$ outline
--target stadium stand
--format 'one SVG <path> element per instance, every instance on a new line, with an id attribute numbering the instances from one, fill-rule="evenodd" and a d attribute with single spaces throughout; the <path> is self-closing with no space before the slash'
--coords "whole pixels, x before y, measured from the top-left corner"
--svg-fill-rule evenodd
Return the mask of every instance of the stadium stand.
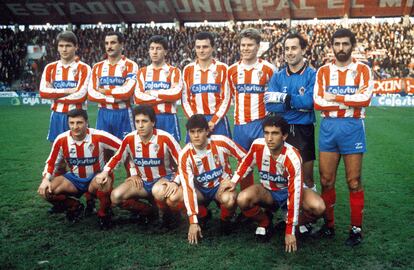
<path id="1" fill-rule="evenodd" d="M 339 25 L 334 23 L 308 24 L 299 24 L 289 29 L 287 25 L 282 23 L 244 24 L 235 24 L 233 28 L 212 26 L 182 27 L 178 30 L 174 28 L 164 28 L 159 26 L 131 27 L 126 29 L 127 41 L 124 54 L 136 62 L 141 66 L 149 64 L 146 43 L 153 34 L 159 34 L 168 37 L 169 47 L 174 48 L 174 52 L 168 55 L 168 62 L 181 68 L 185 66 L 194 56 L 192 47 L 194 34 L 199 31 L 211 31 L 216 33 L 217 45 L 216 57 L 221 61 L 231 65 L 239 58 L 238 51 L 238 44 L 235 38 L 238 32 L 247 27 L 258 27 L 262 30 L 263 40 L 269 42 L 270 49 L 262 56 L 279 68 L 283 65 L 282 47 L 279 41 L 287 31 L 296 30 L 307 38 L 309 42 L 307 57 L 312 65 L 317 68 L 325 63 L 330 57 L 330 36 Z M 351 30 L 356 33 L 358 45 L 356 53 L 358 57 L 368 62 L 375 72 L 375 78 L 382 79 L 396 77 L 414 77 L 414 28 L 410 25 L 405 25 L 401 23 L 372 23 L 364 22 L 350 24 Z M 20 79 L 20 87 L 27 91 L 37 90 L 42 70 L 46 63 L 56 60 L 58 55 L 54 38 L 61 29 L 55 29 L 32 30 L 20 31 L 15 33 L 9 29 L 0 29 L 0 81 L 4 84 L 0 85 L 0 91 L 8 90 L 15 79 Z M 110 28 L 97 26 L 92 28 L 74 30 L 80 42 L 78 55 L 91 66 L 103 58 L 104 52 L 103 36 Z M 33 62 L 26 61 L 27 45 L 37 45 L 46 47 L 46 55 L 42 58 Z"/>

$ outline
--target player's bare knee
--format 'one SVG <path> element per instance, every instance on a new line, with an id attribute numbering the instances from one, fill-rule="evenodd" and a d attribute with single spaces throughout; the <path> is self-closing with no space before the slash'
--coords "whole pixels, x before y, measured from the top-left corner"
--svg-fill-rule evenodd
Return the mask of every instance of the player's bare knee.
<path id="1" fill-rule="evenodd" d="M 324 201 L 322 199 L 317 201 L 316 200 L 314 207 L 312 209 L 313 215 L 318 216 L 322 216 L 324 213 L 326 208 L 325 205 Z"/>
<path id="2" fill-rule="evenodd" d="M 111 199 L 112 205 L 119 205 L 122 201 L 122 195 L 120 191 L 116 189 L 111 192 Z"/>
<path id="3" fill-rule="evenodd" d="M 166 198 L 164 197 L 165 191 L 165 186 L 160 184 L 155 184 L 152 189 L 152 194 L 156 200 L 163 200 Z"/>
<path id="4" fill-rule="evenodd" d="M 320 180 L 320 181 L 322 188 L 326 189 L 330 189 L 334 187 L 335 179 L 333 176 L 323 175 L 321 175 Z"/>
<path id="5" fill-rule="evenodd" d="M 242 191 L 237 197 L 237 204 L 242 210 L 250 208 L 251 203 L 251 199 L 248 193 L 249 192 L 244 192 Z"/>
<path id="6" fill-rule="evenodd" d="M 222 201 L 223 206 L 229 209 L 234 207 L 236 203 L 236 197 L 234 192 L 227 192 L 223 193 L 221 201 Z"/>
<path id="7" fill-rule="evenodd" d="M 350 178 L 347 179 L 348 187 L 350 191 L 358 191 L 362 190 L 361 180 L 359 176 L 358 177 Z"/>

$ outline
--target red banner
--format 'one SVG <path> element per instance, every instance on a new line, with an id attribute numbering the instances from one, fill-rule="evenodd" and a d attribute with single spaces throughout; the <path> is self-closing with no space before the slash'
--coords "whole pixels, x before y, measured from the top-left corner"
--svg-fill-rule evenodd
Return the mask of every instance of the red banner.
<path id="1" fill-rule="evenodd" d="M 374 81 L 374 94 L 385 94 L 398 93 L 405 92 L 408 94 L 414 94 L 414 79 L 412 78 L 394 78 L 390 79 L 378 80 Z"/>
<path id="2" fill-rule="evenodd" d="M 413 0 L 315 0 L 147 0 L 143 1 L 125 0 L 84 1 L 80 0 L 34 0 L 30 1 L 22 0 L 3 0 L 0 4 L 1 11 L 0 24 L 44 24 L 48 23 L 55 24 L 64 24 L 70 22 L 76 24 L 81 23 L 96 24 L 100 22 L 104 23 L 137 22 L 172 22 L 175 18 L 179 21 L 219 21 L 234 20 L 238 21 L 247 20 L 266 20 L 289 19 L 337 18 L 346 15 L 350 18 L 357 17 L 374 17 L 414 15 Z"/>

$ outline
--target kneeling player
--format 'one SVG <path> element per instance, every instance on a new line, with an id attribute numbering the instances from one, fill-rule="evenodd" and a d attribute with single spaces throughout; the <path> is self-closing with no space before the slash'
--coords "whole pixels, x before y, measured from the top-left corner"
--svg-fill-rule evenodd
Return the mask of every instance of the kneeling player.
<path id="1" fill-rule="evenodd" d="M 46 163 L 41 184 L 38 189 L 38 193 L 55 207 L 67 212 L 66 213 L 67 219 L 71 222 L 75 222 L 79 219 L 84 207 L 77 198 L 87 191 L 97 196 L 100 202 L 100 208 L 97 214 L 101 227 L 108 227 L 110 218 L 109 212 L 110 206 L 110 190 L 112 182 L 112 178 L 108 177 L 105 181 L 100 181 L 94 176 L 102 170 L 104 165 L 103 160 L 104 150 L 107 149 L 114 151 L 119 148 L 121 141 L 113 135 L 103 131 L 88 128 L 88 117 L 86 111 L 79 109 L 75 109 L 68 112 L 68 122 L 70 130 L 63 133 L 58 136 L 53 143 L 52 150 Z M 64 175 L 54 176 L 57 166 L 64 159 L 71 170 Z"/>
<path id="2" fill-rule="evenodd" d="M 153 199 L 155 189 L 158 191 L 155 195 L 158 205 L 165 205 L 165 200 L 181 194 L 178 188 L 180 184 L 179 178 L 174 171 L 178 158 L 178 154 L 181 150 L 179 145 L 172 135 L 162 130 L 154 128 L 156 121 L 156 116 L 153 108 L 146 105 L 140 105 L 134 109 L 134 115 L 136 130 L 128 134 L 124 139 L 119 149 L 106 165 L 103 172 L 96 177 L 100 179 L 106 179 L 111 171 L 112 172 L 121 160 L 131 159 L 134 164 L 131 170 L 131 176 L 125 180 L 125 182 L 113 190 L 111 196 L 112 204 L 123 208 L 146 217 L 152 215 L 152 207 L 147 204 L 140 202 L 139 199 Z M 160 190 L 165 191 L 165 193 L 160 194 Z M 160 188 L 155 188 L 156 184 Z"/>
<path id="3" fill-rule="evenodd" d="M 258 168 L 261 180 L 261 184 L 256 184 L 241 191 L 237 199 L 237 202 L 244 215 L 257 221 L 259 224 L 256 231 L 256 237 L 262 240 L 267 240 L 270 238 L 271 214 L 268 210 L 266 214 L 259 206 L 263 206 L 270 209 L 276 207 L 287 210 L 285 236 L 285 251 L 292 252 L 297 250 L 295 230 L 299 222 L 303 181 L 302 162 L 300 155 L 297 149 L 285 142 L 288 134 L 288 125 L 286 121 L 279 116 L 267 116 L 263 122 L 264 138 L 256 139 L 243 160 L 239 165 L 236 173 L 233 177 L 230 182 L 222 183 L 230 190 L 234 190 L 236 184 L 256 163 Z M 319 216 L 324 213 L 310 213 L 314 216 Z"/>
<path id="4" fill-rule="evenodd" d="M 225 191 L 221 188 L 220 183 L 223 179 L 229 179 L 232 172 L 228 160 L 228 156 L 233 156 L 240 162 L 246 152 L 239 146 L 226 136 L 220 135 L 212 135 L 209 139 L 209 126 L 207 121 L 203 115 L 197 114 L 189 118 L 186 126 L 190 141 L 183 149 L 179 157 L 179 172 L 181 177 L 184 197 L 183 197 L 189 218 L 190 224 L 188 234 L 188 240 L 190 244 L 197 244 L 199 237 L 202 237 L 201 228 L 198 223 L 198 218 L 200 218 L 200 223 L 208 218 L 209 214 L 206 207 L 213 199 L 220 204 L 221 214 L 222 229 L 224 233 L 229 233 L 231 228 L 230 220 L 234 213 L 236 206 L 236 199 L 237 195 L 235 191 Z"/>

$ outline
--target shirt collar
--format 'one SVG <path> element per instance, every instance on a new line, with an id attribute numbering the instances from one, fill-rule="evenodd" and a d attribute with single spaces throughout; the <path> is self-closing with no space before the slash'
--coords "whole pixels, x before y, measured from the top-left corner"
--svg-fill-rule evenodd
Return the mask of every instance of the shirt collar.
<path id="1" fill-rule="evenodd" d="M 73 145 L 80 142 L 85 143 L 90 143 L 91 141 L 91 133 L 89 128 L 87 128 L 87 133 L 85 137 L 82 141 L 78 141 L 74 140 L 74 138 L 72 136 L 72 132 L 70 131 L 69 135 L 70 135 L 68 139 L 70 145 Z"/>
<path id="2" fill-rule="evenodd" d="M 262 62 L 262 59 L 258 58 L 254 64 L 252 65 L 247 66 L 246 63 L 245 65 L 241 59 L 239 65 L 241 69 L 248 70 L 255 69 L 259 69 L 258 65 L 259 66 Z"/>
<path id="3" fill-rule="evenodd" d="M 286 152 L 286 148 L 287 149 L 285 144 L 284 144 L 281 151 L 276 160 L 277 163 L 283 163 L 283 157 Z M 270 150 L 266 144 L 265 143 L 264 150 L 264 156 L 266 156 L 270 158 L 273 158 L 270 152 Z"/>
<path id="4" fill-rule="evenodd" d="M 148 144 L 153 143 L 154 143 L 154 141 L 156 137 L 157 133 L 157 129 L 155 128 L 153 128 L 153 132 L 151 137 L 149 141 L 148 140 Z M 137 138 L 139 143 L 143 143 L 140 136 L 138 135 L 138 131 L 136 131 Z"/>
<path id="5" fill-rule="evenodd" d="M 154 69 L 152 70 L 161 69 L 168 72 L 170 67 L 169 66 L 167 63 L 164 63 L 162 67 L 158 68 L 155 68 L 153 64 L 150 64 L 148 67 L 148 69 Z"/>
<path id="6" fill-rule="evenodd" d="M 202 150 L 198 150 L 197 147 L 196 149 L 192 143 L 190 143 L 191 147 L 191 152 L 193 155 L 197 155 L 202 154 L 204 155 L 210 152 L 211 152 L 212 147 L 211 144 L 211 140 L 212 139 L 208 138 L 208 142 L 206 148 Z"/>
<path id="7" fill-rule="evenodd" d="M 357 60 L 354 58 L 353 57 L 351 63 L 346 66 L 342 67 L 340 67 L 336 65 L 336 60 L 334 59 L 331 63 L 331 70 L 334 71 L 339 71 L 352 70 L 356 71 L 357 67 Z"/>
<path id="8" fill-rule="evenodd" d="M 287 75 L 290 76 L 294 74 L 301 75 L 302 75 L 305 70 L 307 66 L 307 62 L 305 60 L 303 67 L 302 65 L 301 69 L 296 72 L 292 72 L 289 67 L 289 65 L 287 65 L 286 70 Z"/>
<path id="9" fill-rule="evenodd" d="M 215 71 L 216 69 L 216 60 L 214 59 L 212 59 L 212 62 L 207 69 L 207 70 L 211 71 Z M 195 65 L 195 71 L 200 71 L 202 70 L 199 64 L 199 62 L 200 61 L 196 60 Z"/>
<path id="10" fill-rule="evenodd" d="M 122 55 L 120 59 L 115 65 L 121 64 L 124 65 L 126 61 L 127 58 L 123 55 Z M 111 63 L 110 63 L 108 58 L 106 59 L 105 60 L 106 64 L 111 65 Z"/>

